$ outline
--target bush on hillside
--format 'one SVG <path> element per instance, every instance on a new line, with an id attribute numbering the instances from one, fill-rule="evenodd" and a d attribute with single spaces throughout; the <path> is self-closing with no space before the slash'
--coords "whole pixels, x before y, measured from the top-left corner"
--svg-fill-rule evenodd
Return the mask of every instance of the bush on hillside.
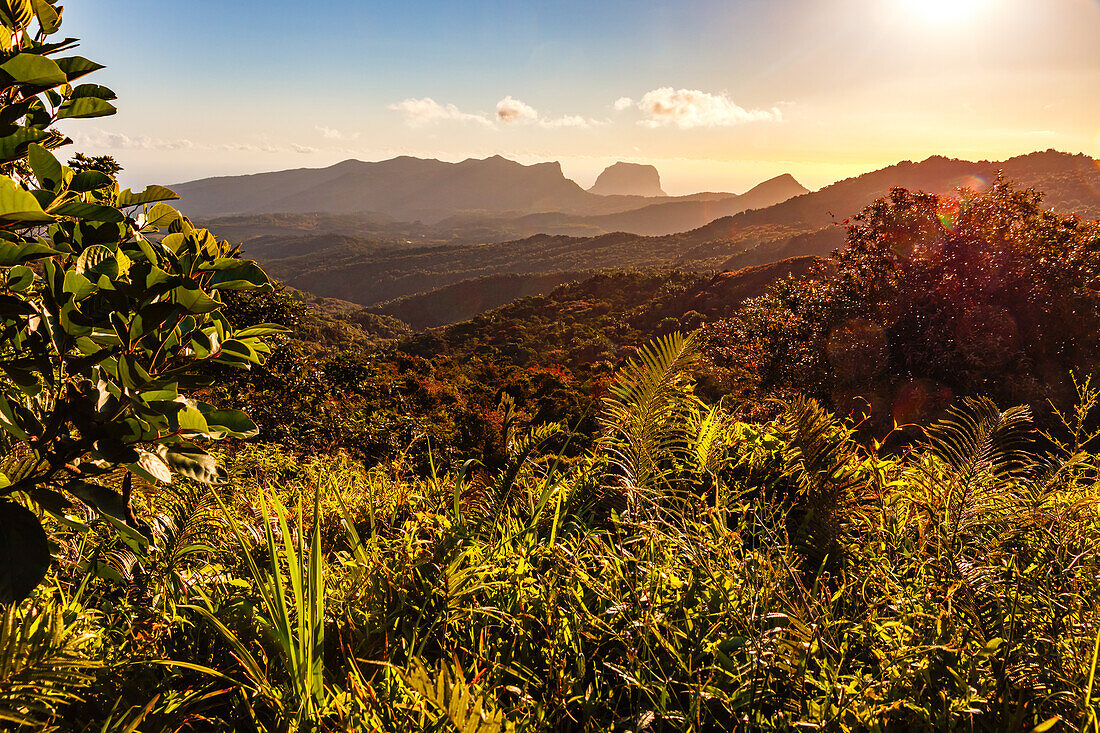
<path id="1" fill-rule="evenodd" d="M 1040 410 L 1049 400 L 1064 408 L 1074 395 L 1070 372 L 1090 373 L 1097 365 L 1100 324 L 1100 226 L 1041 209 L 1041 194 L 999 181 L 984 193 L 963 191 L 955 198 L 896 189 L 864 210 L 848 226 L 848 246 L 806 276 L 778 281 L 766 295 L 748 302 L 736 316 L 708 327 L 710 354 L 728 389 L 757 398 L 807 393 L 848 412 L 861 403 L 883 424 L 926 421 L 962 395 L 989 395 L 1004 403 L 1027 403 Z"/>

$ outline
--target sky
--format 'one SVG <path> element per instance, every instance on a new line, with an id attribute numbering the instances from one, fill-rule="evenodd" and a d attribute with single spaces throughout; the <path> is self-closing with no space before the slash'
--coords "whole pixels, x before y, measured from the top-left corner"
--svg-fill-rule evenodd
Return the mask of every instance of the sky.
<path id="1" fill-rule="evenodd" d="M 500 154 L 526 164 L 557 160 L 567 175 L 588 188 L 604 167 L 618 160 L 654 164 L 670 195 L 706 190 L 740 192 L 772 176 L 789 173 L 812 189 L 893 163 L 936 155 L 992 161 L 1047 148 L 1100 157 L 1100 0 L 449 0 L 233 0 L 65 0 L 63 34 L 81 38 L 81 54 L 108 67 L 89 78 L 117 92 L 118 115 L 66 123 L 63 129 L 84 153 L 113 155 L 124 167 L 126 185 L 167 184 L 211 176 L 330 165 L 349 158 L 380 160 L 403 154 L 452 161 Z"/>

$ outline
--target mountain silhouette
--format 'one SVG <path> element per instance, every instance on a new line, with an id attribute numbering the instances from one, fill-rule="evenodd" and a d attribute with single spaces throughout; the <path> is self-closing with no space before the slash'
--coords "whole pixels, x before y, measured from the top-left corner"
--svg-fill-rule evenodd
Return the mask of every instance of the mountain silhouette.
<path id="1" fill-rule="evenodd" d="M 525 165 L 497 156 L 454 163 L 404 156 L 380 162 L 345 161 L 324 169 L 299 169 L 259 174 L 202 179 L 172 186 L 182 199 L 180 208 L 193 218 L 206 221 L 233 216 L 241 226 L 248 226 L 238 217 L 289 214 L 368 216 L 377 222 L 391 220 L 435 227 L 444 221 L 439 240 L 467 239 L 470 231 L 484 230 L 489 235 L 485 241 L 501 241 L 543 232 L 574 235 L 589 235 L 621 230 L 642 234 L 671 233 L 703 224 L 718 216 L 776 203 L 806 190 L 787 175 L 772 180 L 741 196 L 725 193 L 708 193 L 657 199 L 650 195 L 599 194 L 586 191 L 564 175 L 558 162 Z M 626 186 L 623 170 L 636 190 L 643 177 L 650 182 L 641 187 L 661 195 L 658 172 L 652 166 L 614 165 L 605 191 Z M 684 204 L 683 209 L 649 210 L 655 201 Z M 706 203 L 723 200 L 723 205 L 711 211 Z M 629 215 L 630 211 L 639 211 L 637 219 Z"/>
<path id="2" fill-rule="evenodd" d="M 633 195 L 649 197 L 665 197 L 666 193 L 662 190 L 658 171 L 655 166 L 622 162 L 617 162 L 603 170 L 588 192 L 599 195 Z"/>

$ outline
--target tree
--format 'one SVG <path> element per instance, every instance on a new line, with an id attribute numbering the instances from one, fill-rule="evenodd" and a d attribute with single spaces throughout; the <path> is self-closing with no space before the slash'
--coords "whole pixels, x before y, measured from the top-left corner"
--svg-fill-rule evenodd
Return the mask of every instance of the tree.
<path id="1" fill-rule="evenodd" d="M 850 397 L 865 399 L 884 424 L 929 419 L 959 396 L 988 395 L 1003 403 L 1029 403 L 1039 411 L 1050 400 L 1065 408 L 1074 397 L 1070 372 L 1091 372 L 1097 364 L 1100 348 L 1100 225 L 1042 209 L 1041 194 L 999 180 L 984 194 L 963 190 L 956 196 L 940 196 L 897 189 L 859 213 L 848 228 L 848 245 L 808 275 L 779 282 L 766 295 L 748 303 L 735 317 L 710 329 L 711 354 L 737 385 L 755 396 L 807 393 L 847 410 Z"/>
<path id="2" fill-rule="evenodd" d="M 119 189 L 116 164 L 108 156 L 74 158 L 67 167 L 51 151 L 72 142 L 53 127 L 57 121 L 113 115 L 115 94 L 103 86 L 75 82 L 103 67 L 71 52 L 75 39 L 52 40 L 60 29 L 62 8 L 53 0 L 1 0 L 0 5 L 0 197 L 0 451 L 0 557 L 0 602 L 23 598 L 42 580 L 50 562 L 47 535 L 28 503 L 71 524 L 73 501 L 88 505 L 133 545 L 146 543 L 146 530 L 131 508 L 130 493 L 134 475 L 155 486 L 170 483 L 174 474 L 213 483 L 226 475 L 197 441 L 255 435 L 256 427 L 244 412 L 220 409 L 187 397 L 187 391 L 201 384 L 195 366 L 203 360 L 243 367 L 262 363 L 269 350 L 263 338 L 282 329 L 266 323 L 236 330 L 223 313 L 222 291 L 271 289 L 267 275 L 253 262 L 239 259 L 239 249 L 198 228 L 163 201 L 179 198 L 167 188 L 152 185 L 142 192 Z"/>

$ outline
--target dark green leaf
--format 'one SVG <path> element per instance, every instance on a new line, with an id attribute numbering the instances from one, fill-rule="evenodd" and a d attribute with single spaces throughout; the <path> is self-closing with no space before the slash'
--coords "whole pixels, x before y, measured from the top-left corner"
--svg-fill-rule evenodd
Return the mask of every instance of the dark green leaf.
<path id="1" fill-rule="evenodd" d="M 57 64 L 67 77 L 66 80 L 70 82 L 95 71 L 104 68 L 104 66 L 91 61 L 83 57 L 77 56 L 58 59 Z"/>
<path id="2" fill-rule="evenodd" d="M 36 515 L 21 505 L 6 499 L 0 501 L 0 557 L 5 559 L 0 565 L 0 603 L 8 604 L 22 601 L 35 589 L 45 576 L 52 560 L 47 537 Z"/>
<path id="3" fill-rule="evenodd" d="M 101 171 L 95 170 L 85 170 L 75 175 L 69 186 L 69 190 L 81 193 L 97 190 L 108 187 L 113 183 L 113 180 L 107 175 Z"/>
<path id="4" fill-rule="evenodd" d="M 58 216 L 63 216 L 92 221 L 112 223 L 118 223 L 125 220 L 125 216 L 114 207 L 74 201 L 66 203 L 51 209 L 51 213 Z"/>
<path id="5" fill-rule="evenodd" d="M 12 268 L 8 273 L 7 280 L 7 288 L 12 291 L 16 292 L 20 292 L 27 289 L 34 282 L 34 272 L 28 267 L 21 265 Z"/>
<path id="6" fill-rule="evenodd" d="M 85 481 L 75 479 L 66 483 L 64 488 L 83 502 L 97 511 L 101 514 L 109 515 L 128 523 L 132 515 L 130 509 L 122 495 L 106 487 Z"/>

